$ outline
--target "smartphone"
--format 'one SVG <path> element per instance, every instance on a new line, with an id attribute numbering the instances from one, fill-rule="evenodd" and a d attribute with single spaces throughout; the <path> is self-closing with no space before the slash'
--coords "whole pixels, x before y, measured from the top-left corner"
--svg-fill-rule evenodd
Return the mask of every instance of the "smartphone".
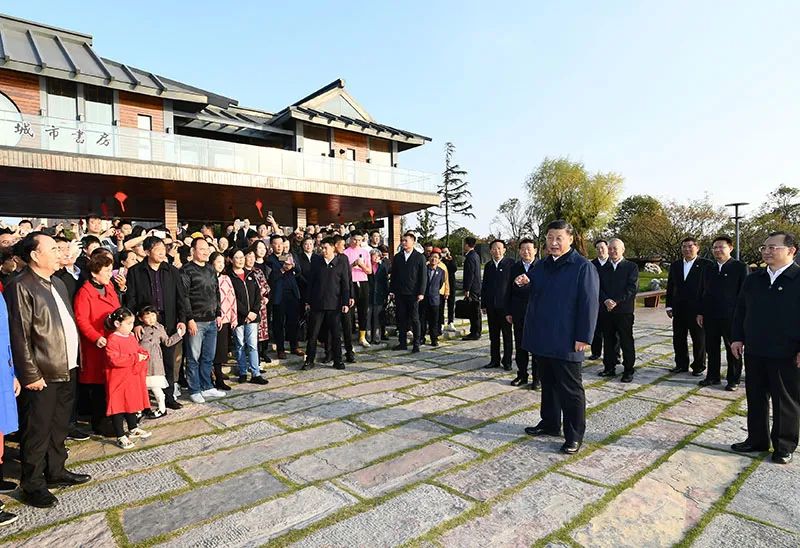
<path id="1" fill-rule="evenodd" d="M 127 272 L 127 268 L 123 266 L 119 268 L 118 273 L 119 276 L 126 277 Z"/>
<path id="2" fill-rule="evenodd" d="M 268 210 L 267 215 L 268 217 L 272 217 L 273 215 L 271 210 Z"/>
<path id="3" fill-rule="evenodd" d="M 164 239 L 166 236 L 166 231 L 162 230 L 154 230 L 153 233 L 153 235 L 161 239 Z"/>

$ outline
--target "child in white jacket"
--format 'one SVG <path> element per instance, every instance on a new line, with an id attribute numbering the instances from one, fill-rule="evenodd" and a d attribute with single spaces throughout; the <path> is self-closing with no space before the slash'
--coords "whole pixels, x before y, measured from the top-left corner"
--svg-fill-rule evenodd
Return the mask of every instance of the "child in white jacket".
<path id="1" fill-rule="evenodd" d="M 157 404 L 157 409 L 144 416 L 154 419 L 162 417 L 166 414 L 165 395 L 163 390 L 169 386 L 165 376 L 165 372 L 161 347 L 163 345 L 170 347 L 180 343 L 184 334 L 184 330 L 179 328 L 175 334 L 168 336 L 164 327 L 158 321 L 157 311 L 151 306 L 144 306 L 139 313 L 139 319 L 142 324 L 140 346 L 149 352 L 150 357 L 148 372 L 146 378 L 146 384 L 156 400 Z"/>

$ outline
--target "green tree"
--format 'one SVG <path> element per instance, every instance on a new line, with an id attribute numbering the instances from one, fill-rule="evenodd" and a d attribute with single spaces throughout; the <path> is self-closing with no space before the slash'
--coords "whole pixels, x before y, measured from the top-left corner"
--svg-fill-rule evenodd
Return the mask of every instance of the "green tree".
<path id="1" fill-rule="evenodd" d="M 435 231 L 438 224 L 434 215 L 428 208 L 417 212 L 416 216 L 417 220 L 417 226 L 415 230 L 416 233 L 420 242 L 430 242 L 435 236 Z"/>
<path id="2" fill-rule="evenodd" d="M 765 201 L 751 217 L 747 217 L 740 223 L 740 246 L 741 260 L 753 264 L 761 264 L 761 254 L 758 250 L 770 232 L 779 231 L 787 231 L 796 234 L 800 233 L 800 189 L 781 185 L 775 190 L 769 193 Z M 724 229 L 732 235 L 734 231 L 733 223 L 729 223 Z"/>
<path id="3" fill-rule="evenodd" d="M 538 168 L 527 177 L 525 184 L 529 197 L 529 211 L 532 223 L 536 225 L 538 234 L 542 235 L 546 224 L 555 219 L 565 219 L 573 225 L 575 233 L 575 247 L 582 255 L 586 253 L 586 239 L 589 234 L 602 230 L 610 220 L 623 185 L 623 177 L 614 173 L 601 173 L 589 174 L 582 163 L 573 162 L 566 158 L 551 159 L 546 157 Z"/>
<path id="4" fill-rule="evenodd" d="M 498 238 L 505 239 L 509 245 L 516 243 L 523 237 L 531 235 L 532 231 L 526 209 L 522 202 L 519 198 L 511 198 L 498 205 L 497 214 L 492 220 L 493 228 L 493 232 Z"/>
<path id="5" fill-rule="evenodd" d="M 670 224 L 660 200 L 650 195 L 634 195 L 626 198 L 620 203 L 615 215 L 602 235 L 608 238 L 617 237 L 624 241 L 628 255 L 632 257 L 646 258 L 661 255 L 660 242 L 652 235 L 658 231 L 658 227 Z"/>
<path id="6" fill-rule="evenodd" d="M 462 215 L 467 217 L 476 218 L 472 212 L 471 193 L 467 187 L 469 183 L 466 179 L 467 171 L 462 169 L 459 165 L 454 163 L 453 157 L 455 152 L 455 145 L 448 141 L 445 145 L 445 168 L 442 175 L 442 181 L 437 187 L 437 191 L 441 198 L 440 205 L 442 212 L 436 214 L 444 218 L 445 232 L 444 241 L 449 245 L 452 223 L 454 215 Z"/>

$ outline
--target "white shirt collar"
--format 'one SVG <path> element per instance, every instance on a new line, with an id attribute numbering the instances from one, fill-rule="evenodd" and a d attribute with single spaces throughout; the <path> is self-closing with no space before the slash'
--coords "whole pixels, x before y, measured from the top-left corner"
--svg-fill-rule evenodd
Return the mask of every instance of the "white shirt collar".
<path id="1" fill-rule="evenodd" d="M 609 260 L 611 263 L 614 270 L 616 270 L 616 268 L 620 262 L 621 263 L 623 259 L 624 261 L 624 257 L 621 257 L 618 261 L 614 262 L 614 261 L 609 259 Z"/>
<path id="2" fill-rule="evenodd" d="M 773 272 L 769 266 L 766 269 L 767 272 L 770 278 L 770 284 L 772 285 L 779 276 L 789 267 L 794 263 L 790 263 L 778 269 L 777 271 Z"/>
<path id="3" fill-rule="evenodd" d="M 601 266 L 604 266 L 609 259 L 607 258 L 603 259 L 598 257 L 597 259 Z"/>
<path id="4" fill-rule="evenodd" d="M 410 251 L 403 250 L 404 256 L 407 261 L 408 259 L 413 252 L 414 251 L 413 249 Z"/>

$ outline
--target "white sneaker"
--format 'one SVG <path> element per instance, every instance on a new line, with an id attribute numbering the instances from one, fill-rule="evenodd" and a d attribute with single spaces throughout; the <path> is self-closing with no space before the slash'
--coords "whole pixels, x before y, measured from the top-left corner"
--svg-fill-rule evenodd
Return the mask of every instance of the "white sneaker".
<path id="1" fill-rule="evenodd" d="M 190 396 L 190 400 L 195 403 L 205 403 L 205 399 L 202 394 L 203 393 L 197 393 L 195 394 L 191 394 Z"/>
<path id="2" fill-rule="evenodd" d="M 219 398 L 223 397 L 227 394 L 222 391 L 215 388 L 212 388 L 201 392 L 202 396 L 206 398 Z"/>
<path id="3" fill-rule="evenodd" d="M 363 348 L 367 348 L 370 347 L 370 343 L 365 339 L 360 339 L 359 343 Z"/>
<path id="4" fill-rule="evenodd" d="M 447 324 L 447 329 L 451 331 L 455 331 L 455 327 L 453 322 L 451 322 Z"/>
<path id="5" fill-rule="evenodd" d="M 137 427 L 129 431 L 129 436 L 132 438 L 139 438 L 144 439 L 148 438 L 153 434 L 139 427 Z"/>
<path id="6" fill-rule="evenodd" d="M 135 444 L 127 437 L 129 436 L 122 436 L 117 439 L 117 444 L 120 448 L 125 449 L 131 449 L 135 447 Z"/>
<path id="7" fill-rule="evenodd" d="M 181 394 L 180 388 L 178 383 L 174 383 L 173 394 L 174 398 L 178 398 L 182 395 Z"/>

